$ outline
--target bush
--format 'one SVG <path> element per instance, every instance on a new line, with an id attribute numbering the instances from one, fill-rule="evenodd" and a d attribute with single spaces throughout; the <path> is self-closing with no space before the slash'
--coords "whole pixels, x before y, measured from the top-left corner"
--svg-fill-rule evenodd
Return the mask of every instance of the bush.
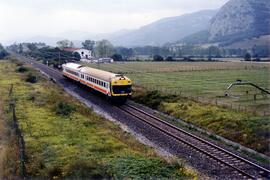
<path id="1" fill-rule="evenodd" d="M 168 56 L 168 58 L 167 56 L 165 60 L 168 61 L 174 61 L 173 57 L 172 56 Z"/>
<path id="2" fill-rule="evenodd" d="M 123 157 L 120 157 L 116 158 L 109 162 L 109 166 L 108 170 L 111 176 L 115 178 L 116 179 L 177 179 L 179 178 L 184 175 L 178 170 L 183 169 L 181 165 L 174 163 L 176 164 L 169 165 L 160 159 L 158 158 L 149 158 L 133 156 L 127 156 Z"/>
<path id="3" fill-rule="evenodd" d="M 108 176 L 105 171 L 105 167 L 104 167 L 97 162 L 95 161 L 86 162 L 82 160 L 77 160 L 79 161 L 72 162 L 66 167 L 65 168 L 65 172 L 67 172 L 66 178 L 67 177 L 73 179 L 77 179 L 75 178 L 81 179 L 85 178 L 90 179 L 103 179 Z"/>
<path id="4" fill-rule="evenodd" d="M 31 73 L 30 73 L 27 75 L 26 82 L 32 83 L 36 83 L 38 81 L 37 76 L 36 76 Z"/>
<path id="5" fill-rule="evenodd" d="M 251 57 L 250 53 L 246 53 L 244 57 L 244 60 L 247 61 L 251 61 Z"/>
<path id="6" fill-rule="evenodd" d="M 115 61 L 122 61 L 123 59 L 122 55 L 118 54 L 115 54 L 110 57 Z"/>
<path id="7" fill-rule="evenodd" d="M 73 111 L 75 111 L 75 107 L 72 105 L 68 103 L 64 102 L 59 102 L 56 107 L 56 114 L 64 116 L 70 116 Z"/>
<path id="8" fill-rule="evenodd" d="M 9 55 L 9 54 L 0 43 L 0 59 L 2 59 Z"/>
<path id="9" fill-rule="evenodd" d="M 154 55 L 153 60 L 154 61 L 163 61 L 164 59 L 162 56 L 158 55 Z"/>
<path id="10" fill-rule="evenodd" d="M 29 69 L 28 68 L 23 66 L 19 66 L 16 70 L 18 72 L 23 73 L 29 71 Z"/>
<path id="11" fill-rule="evenodd" d="M 167 101 L 172 102 L 176 101 L 177 97 L 176 95 L 163 95 L 161 94 L 157 91 L 147 91 L 142 93 L 138 96 L 137 97 L 133 96 L 133 100 L 135 100 L 135 101 L 146 105 L 151 107 L 155 109 L 159 109 L 158 108 L 161 104 L 163 102 L 166 100 Z"/>

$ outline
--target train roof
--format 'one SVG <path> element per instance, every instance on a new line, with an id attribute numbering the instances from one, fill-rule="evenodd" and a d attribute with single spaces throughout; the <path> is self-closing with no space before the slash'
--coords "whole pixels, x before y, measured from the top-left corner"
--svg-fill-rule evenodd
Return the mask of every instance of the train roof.
<path id="1" fill-rule="evenodd" d="M 89 75 L 100 79 L 108 82 L 112 80 L 111 79 L 118 76 L 118 74 L 116 74 L 109 72 L 93 68 L 89 67 L 82 67 L 80 71 L 81 72 Z"/>
<path id="2" fill-rule="evenodd" d="M 65 67 L 76 70 L 76 71 L 80 71 L 80 72 L 97 78 L 108 82 L 112 80 L 112 78 L 118 77 L 121 76 L 121 75 L 105 71 L 89 67 L 86 67 L 79 64 L 73 63 L 67 63 L 63 65 Z"/>

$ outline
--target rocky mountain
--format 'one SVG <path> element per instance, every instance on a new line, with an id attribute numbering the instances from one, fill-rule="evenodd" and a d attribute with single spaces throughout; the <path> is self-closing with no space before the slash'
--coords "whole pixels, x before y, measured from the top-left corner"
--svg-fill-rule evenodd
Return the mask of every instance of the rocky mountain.
<path id="1" fill-rule="evenodd" d="M 241 40 L 245 38 L 249 38 L 269 34 L 270 32 L 270 0 L 231 0 L 223 6 L 210 22 L 209 33 L 209 41 L 222 41 L 227 40 L 234 41 Z"/>
<path id="2" fill-rule="evenodd" d="M 270 0 L 230 0 L 225 4 L 209 22 L 209 27 L 202 31 L 199 31 L 183 38 L 176 43 L 199 44 L 219 44 L 220 46 L 232 48 L 243 48 L 247 47 L 247 46 L 243 44 L 248 43 L 248 48 L 256 45 L 257 46 L 266 46 L 268 40 L 268 46 L 270 43 L 270 39 L 264 37 L 269 37 L 270 33 Z"/>
<path id="3" fill-rule="evenodd" d="M 198 31 L 205 30 L 209 25 L 210 20 L 217 12 L 217 10 L 206 10 L 200 11 L 195 13 L 187 14 L 181 16 L 165 18 L 142 27 L 139 29 L 123 34 L 124 35 L 119 34 L 116 36 L 109 38 L 115 45 L 128 46 L 134 46 L 157 45 L 162 45 L 168 42 L 172 42 L 180 39 L 184 37 L 192 34 Z"/>

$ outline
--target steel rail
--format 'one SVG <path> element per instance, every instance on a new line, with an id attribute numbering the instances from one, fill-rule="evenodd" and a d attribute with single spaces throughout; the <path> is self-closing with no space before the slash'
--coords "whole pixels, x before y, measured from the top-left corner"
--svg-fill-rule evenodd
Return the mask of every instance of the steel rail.
<path id="1" fill-rule="evenodd" d="M 162 123 L 169 127 L 193 138 L 207 145 L 216 149 L 233 157 L 251 166 L 256 168 L 258 170 L 263 172 L 265 173 L 258 173 L 263 177 L 269 178 L 270 172 L 270 170 L 267 169 L 250 161 L 231 152 L 212 143 L 195 135 L 188 132 L 165 121 L 134 106 L 127 104 L 122 107 L 126 106 L 135 110 L 157 121 Z M 173 137 L 176 139 L 181 141 L 197 150 L 226 165 L 236 170 L 242 174 L 250 178 L 254 179 L 257 178 L 253 176 L 246 172 L 216 157 L 208 152 L 197 147 L 189 142 L 184 140 L 165 130 L 159 127 L 139 116 L 138 115 L 126 110 L 126 109 L 120 107 L 120 109 L 121 109 L 130 114 L 141 120 L 142 120 L 148 124 Z"/>

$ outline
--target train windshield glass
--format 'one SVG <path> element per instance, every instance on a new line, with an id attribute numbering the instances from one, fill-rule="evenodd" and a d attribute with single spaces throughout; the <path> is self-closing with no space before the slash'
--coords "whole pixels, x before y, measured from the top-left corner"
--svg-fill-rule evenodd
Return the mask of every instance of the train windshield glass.
<path id="1" fill-rule="evenodd" d="M 116 94 L 122 94 L 131 93 L 132 87 L 131 89 L 131 85 L 125 85 L 123 86 L 113 86 L 113 93 Z"/>

